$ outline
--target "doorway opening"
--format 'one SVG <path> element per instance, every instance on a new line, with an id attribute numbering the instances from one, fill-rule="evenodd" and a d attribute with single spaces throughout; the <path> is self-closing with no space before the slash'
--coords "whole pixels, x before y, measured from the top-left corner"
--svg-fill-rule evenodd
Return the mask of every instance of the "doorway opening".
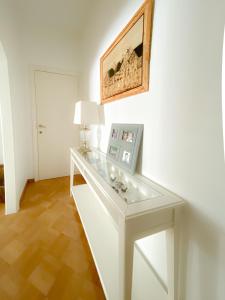
<path id="1" fill-rule="evenodd" d="M 0 160 L 0 165 L 3 165 L 2 170 L 3 175 L 2 181 L 0 177 L 0 186 L 3 185 L 4 187 L 4 194 L 2 190 L 4 202 L 0 202 L 2 206 L 3 213 L 8 214 L 17 212 L 18 208 L 17 206 L 16 195 L 15 169 L 14 148 L 13 124 L 11 102 L 10 91 L 7 56 L 0 40 L 0 129 L 1 133 L 0 140 L 0 151 L 2 151 L 2 164 Z"/>

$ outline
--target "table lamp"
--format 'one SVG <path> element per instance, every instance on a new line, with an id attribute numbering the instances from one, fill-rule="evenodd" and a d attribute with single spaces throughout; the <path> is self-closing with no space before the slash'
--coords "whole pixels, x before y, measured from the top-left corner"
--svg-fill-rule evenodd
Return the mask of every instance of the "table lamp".
<path id="1" fill-rule="evenodd" d="M 74 124 L 76 124 L 81 125 L 80 130 L 84 132 L 83 138 L 83 142 L 79 150 L 82 153 L 86 153 L 91 151 L 89 147 L 88 146 L 87 140 L 86 133 L 90 130 L 88 126 L 94 124 L 99 124 L 99 117 L 98 106 L 95 102 L 87 101 L 77 101 L 75 105 Z"/>

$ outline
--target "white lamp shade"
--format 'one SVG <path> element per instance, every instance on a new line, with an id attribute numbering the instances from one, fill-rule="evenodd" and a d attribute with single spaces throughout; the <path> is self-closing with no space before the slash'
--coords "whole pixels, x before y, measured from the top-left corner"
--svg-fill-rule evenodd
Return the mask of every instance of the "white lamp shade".
<path id="1" fill-rule="evenodd" d="M 77 103 L 76 101 L 75 107 L 74 124 L 84 124 L 82 125 L 98 124 L 99 122 L 99 117 L 98 106 L 95 102 L 85 101 L 78 101 Z"/>

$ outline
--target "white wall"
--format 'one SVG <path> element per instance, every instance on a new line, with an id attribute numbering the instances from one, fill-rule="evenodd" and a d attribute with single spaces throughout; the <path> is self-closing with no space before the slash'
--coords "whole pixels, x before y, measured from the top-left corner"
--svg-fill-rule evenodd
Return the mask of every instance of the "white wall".
<path id="1" fill-rule="evenodd" d="M 0 164 L 3 164 L 3 151 L 2 136 L 2 130 L 0 125 Z"/>
<path id="2" fill-rule="evenodd" d="M 139 171 L 144 175 L 163 185 L 187 200 L 187 206 L 185 210 L 183 238 L 183 294 L 180 299 L 185 300 L 223 300 L 225 296 L 225 287 L 224 283 L 225 271 L 225 220 L 224 216 L 225 206 L 225 173 L 223 153 L 221 83 L 222 49 L 223 32 L 225 15 L 225 4 L 223 0 L 192 0 L 188 1 L 180 0 L 165 1 L 161 0 L 156 0 L 153 28 L 150 77 L 150 92 L 123 99 L 104 106 L 106 125 L 101 127 L 102 132 L 101 149 L 105 151 L 108 141 L 109 128 L 112 122 L 119 123 L 144 123 L 144 135 L 142 159 L 139 163 Z M 92 16 L 88 21 L 89 25 L 83 40 L 84 66 L 81 94 L 89 100 L 99 101 L 99 61 L 100 57 L 129 20 L 142 2 L 141 0 L 106 1 L 100 0 L 92 12 Z M 159 256 L 151 258 L 153 265 L 160 271 L 161 267 Z"/>
<path id="3" fill-rule="evenodd" d="M 63 71 L 68 72 L 79 73 L 81 59 L 80 58 L 79 48 L 79 44 L 76 37 L 72 33 L 58 30 L 55 30 L 51 28 L 44 28 L 40 27 L 36 24 L 25 23 L 23 33 L 24 50 L 26 54 L 26 61 L 29 66 L 35 65 Z"/>
<path id="4" fill-rule="evenodd" d="M 19 0 L 14 1 L 18 16 L 21 18 L 23 25 L 23 32 L 22 36 L 24 45 L 24 49 L 27 63 L 38 65 L 44 67 L 59 69 L 67 71 L 78 72 L 80 68 L 82 58 L 82 54 L 80 51 L 80 36 L 82 36 L 83 28 L 87 23 L 86 20 L 87 16 L 91 13 L 91 8 L 95 1 L 87 0 L 68 0 L 60 1 L 50 0 L 44 1 L 28 0 Z"/>
<path id="5" fill-rule="evenodd" d="M 223 55 L 222 72 L 222 99 L 223 115 L 223 134 L 224 150 L 224 159 L 225 157 L 225 29 L 224 27 L 224 31 L 223 48 Z"/>
<path id="6" fill-rule="evenodd" d="M 79 75 L 81 60 L 79 36 L 74 33 L 73 28 L 70 30 L 59 25 L 57 27 L 53 24 L 44 22 L 42 23 L 36 15 L 35 19 L 31 17 L 33 12 L 38 9 L 40 18 L 40 11 L 46 14 L 44 3 L 38 3 L 34 1 L 24 7 L 24 10 L 21 11 L 21 7 L 19 7 L 21 15 L 20 17 L 23 21 L 22 32 L 23 49 L 25 56 L 25 61 L 27 70 L 26 79 L 28 91 L 30 124 L 29 126 L 30 134 L 32 136 L 33 124 L 33 120 L 35 120 L 35 113 L 32 106 L 33 98 L 33 86 L 34 86 L 32 70 L 42 70 L 60 73 Z M 35 165 L 36 163 L 34 154 L 36 149 L 32 149 L 32 163 L 31 161 L 32 174 L 31 178 L 35 178 Z M 78 128 L 74 127 L 74 134 L 78 134 Z M 47 9 L 51 11 L 49 4 L 51 2 L 46 3 Z M 55 14 L 59 15 L 59 11 L 55 10 Z"/>
<path id="7" fill-rule="evenodd" d="M 15 149 L 13 124 L 12 113 L 12 108 L 10 90 L 9 74 L 7 57 L 6 57 L 4 49 L 0 41 L 0 117 L 2 133 L 2 146 L 4 162 L 4 174 L 5 196 L 5 210 L 6 214 L 15 212 L 17 209 L 16 185 L 15 170 Z"/>
<path id="8" fill-rule="evenodd" d="M 4 111 L 8 113 L 1 116 L 4 118 L 8 118 L 12 116 L 12 125 L 10 119 L 4 121 L 5 127 L 3 134 L 8 134 L 11 141 L 7 140 L 7 149 L 11 149 L 12 155 L 8 157 L 10 168 L 12 182 L 15 182 L 15 195 L 12 194 L 12 186 L 10 192 L 10 203 L 8 203 L 8 212 L 14 212 L 18 207 L 20 197 L 26 181 L 31 176 L 31 150 L 32 152 L 31 137 L 29 131 L 29 105 L 27 95 L 27 90 L 25 81 L 26 77 L 26 71 L 21 43 L 20 21 L 18 18 L 13 1 L 7 0 L 0 0 L 0 40 L 2 43 L 6 57 L 1 53 L 4 74 L 9 75 L 10 92 L 7 90 L 7 97 L 3 97 L 5 101 L 8 97 L 9 101 L 4 103 Z M 8 121 L 8 127 L 12 126 L 12 131 L 8 130 L 7 123 Z M 5 77 L 1 78 L 2 81 L 7 81 Z M 8 82 L 3 82 L 5 87 L 7 86 Z M 15 171 L 11 169 L 15 166 Z"/>

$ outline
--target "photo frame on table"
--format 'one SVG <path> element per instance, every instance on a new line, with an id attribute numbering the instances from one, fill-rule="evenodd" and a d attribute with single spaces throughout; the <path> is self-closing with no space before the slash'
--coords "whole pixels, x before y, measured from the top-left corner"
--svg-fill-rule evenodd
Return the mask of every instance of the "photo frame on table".
<path id="1" fill-rule="evenodd" d="M 120 167 L 124 169 L 131 174 L 135 173 L 139 149 L 142 137 L 144 125 L 140 124 L 112 124 L 110 134 L 109 142 L 107 152 L 107 157 L 117 164 Z"/>
<path id="2" fill-rule="evenodd" d="M 103 104 L 122 98 L 147 91 L 149 88 L 149 69 L 151 44 L 152 24 L 154 5 L 154 0 L 145 0 L 143 4 L 122 31 L 103 55 L 100 60 L 100 82 L 101 104 Z"/>

